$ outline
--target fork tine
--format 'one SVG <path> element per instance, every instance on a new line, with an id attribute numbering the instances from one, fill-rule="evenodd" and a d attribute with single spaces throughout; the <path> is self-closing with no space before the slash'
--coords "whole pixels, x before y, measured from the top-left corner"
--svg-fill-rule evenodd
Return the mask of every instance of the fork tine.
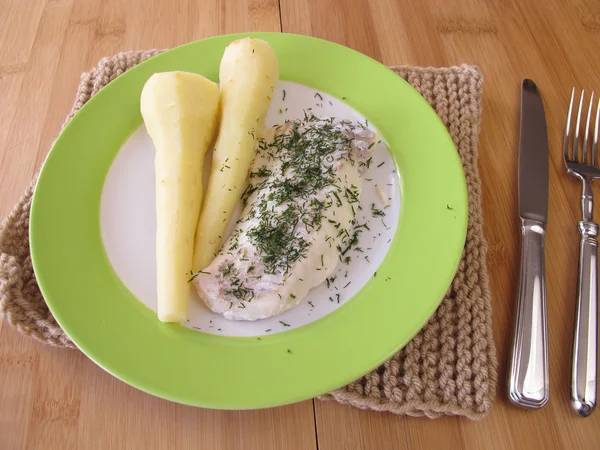
<path id="1" fill-rule="evenodd" d="M 569 151 L 570 128 L 572 112 L 575 94 L 575 87 L 573 87 L 567 116 L 564 134 L 563 141 L 563 154 L 565 163 L 570 160 Z"/>
<path id="2" fill-rule="evenodd" d="M 582 89 L 577 116 L 573 145 L 573 158 L 575 161 L 579 161 L 579 145 L 578 147 L 579 139 L 580 128 L 581 118 L 581 114 L 583 105 L 583 101 L 585 93 Z"/>
<path id="3" fill-rule="evenodd" d="M 598 166 L 598 139 L 600 123 L 600 102 L 599 100 L 597 106 L 595 122 L 593 140 L 592 147 L 592 151 L 593 165 Z"/>
<path id="4" fill-rule="evenodd" d="M 588 162 L 588 158 L 589 140 L 590 134 L 589 134 L 592 112 L 594 97 L 594 92 L 592 92 L 588 109 L 587 119 L 586 120 L 585 133 L 583 137 L 583 161 L 586 165 Z M 592 158 L 591 164 L 595 164 L 595 160 Z"/>

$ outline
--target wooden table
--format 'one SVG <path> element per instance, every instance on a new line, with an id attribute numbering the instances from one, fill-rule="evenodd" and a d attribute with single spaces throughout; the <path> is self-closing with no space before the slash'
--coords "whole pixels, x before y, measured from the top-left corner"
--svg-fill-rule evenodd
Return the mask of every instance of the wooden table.
<path id="1" fill-rule="evenodd" d="M 253 412 L 219 412 L 182 406 L 146 395 L 113 378 L 76 351 L 49 348 L 21 335 L 0 321 L 0 448 L 86 449 L 93 448 L 322 449 L 481 448 L 598 448 L 600 444 L 600 410 L 587 419 L 578 418 L 569 407 L 568 391 L 576 277 L 580 186 L 564 172 L 559 146 L 571 86 L 600 89 L 600 1 L 555 0 L 538 4 L 516 0 L 169 0 L 149 2 L 139 0 L 1 0 L 0 9 L 0 216 L 6 215 L 40 165 L 69 110 L 80 73 L 92 67 L 99 58 L 122 50 L 170 47 L 218 34 L 246 31 L 283 31 L 317 36 L 352 47 L 384 63 L 441 66 L 465 63 L 477 64 L 485 75 L 483 125 L 479 148 L 486 236 L 490 246 L 488 260 L 491 273 L 494 331 L 500 365 L 498 395 L 488 419 L 476 423 L 460 418 L 418 419 L 358 410 L 331 402 L 307 401 L 290 406 Z M 534 412 L 515 409 L 507 403 L 504 384 L 518 272 L 520 234 L 517 218 L 517 156 L 520 79 L 532 76 L 544 94 L 551 146 L 549 224 L 547 254 L 551 373 L 551 401 L 545 409 Z"/>

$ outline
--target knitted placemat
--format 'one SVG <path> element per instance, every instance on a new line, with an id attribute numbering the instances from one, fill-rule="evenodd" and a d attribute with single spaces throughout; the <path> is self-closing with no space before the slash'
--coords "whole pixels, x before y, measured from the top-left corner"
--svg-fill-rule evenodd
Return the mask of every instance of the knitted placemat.
<path id="1" fill-rule="evenodd" d="M 467 182 L 469 201 L 469 218 L 466 242 L 460 265 L 450 288 L 438 309 L 423 329 L 399 352 L 377 369 L 345 387 L 320 397 L 366 409 L 433 418 L 443 415 L 463 415 L 475 420 L 485 417 L 495 396 L 497 362 L 491 327 L 491 306 L 486 259 L 487 246 L 483 233 L 480 181 L 477 164 L 477 149 L 481 117 L 482 76 L 476 67 L 464 65 L 446 68 L 392 67 L 394 71 L 410 83 L 433 107 L 451 134 L 462 161 Z M 37 175 L 0 228 L 0 314 L 19 331 L 40 341 L 56 346 L 75 348 L 74 344 L 59 326 L 49 311 L 37 285 L 31 262 L 28 233 L 30 206 Z M 90 72 L 82 74 L 74 105 L 65 123 L 97 92 L 115 78 L 142 61 L 157 54 L 158 50 L 121 53 L 101 60 Z"/>

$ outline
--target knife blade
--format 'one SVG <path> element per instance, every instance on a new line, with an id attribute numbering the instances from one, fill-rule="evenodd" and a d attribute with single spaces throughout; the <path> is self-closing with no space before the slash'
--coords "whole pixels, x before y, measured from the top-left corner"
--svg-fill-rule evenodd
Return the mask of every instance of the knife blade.
<path id="1" fill-rule="evenodd" d="M 548 188 L 549 172 L 547 129 L 543 103 L 538 87 L 531 79 L 523 79 L 521 86 L 521 107 L 518 180 L 519 213 L 521 220 L 521 254 L 519 288 L 517 302 L 517 306 L 509 366 L 508 392 L 510 401 L 517 406 L 535 409 L 543 407 L 549 399 L 548 341 L 545 266 L 545 230 L 548 212 Z"/>
<path id="2" fill-rule="evenodd" d="M 519 214 L 522 219 L 532 219 L 546 224 L 548 211 L 549 167 L 547 130 L 543 102 L 537 86 L 532 80 L 526 79 L 522 81 L 521 98 L 521 108 L 519 154 L 518 179 L 519 201 Z"/>

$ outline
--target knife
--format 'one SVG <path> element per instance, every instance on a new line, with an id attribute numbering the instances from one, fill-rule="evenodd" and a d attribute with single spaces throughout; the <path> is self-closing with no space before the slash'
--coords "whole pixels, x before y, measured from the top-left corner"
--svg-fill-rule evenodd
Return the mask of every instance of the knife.
<path id="1" fill-rule="evenodd" d="M 509 376 L 508 389 L 510 402 L 518 406 L 534 409 L 543 407 L 549 399 L 548 339 L 546 286 L 545 273 L 545 231 L 547 220 L 548 202 L 549 166 L 547 130 L 543 104 L 540 93 L 535 83 L 529 79 L 523 79 L 521 87 L 521 104 L 518 183 L 519 210 L 522 239 L 519 288 L 509 367 Z"/>

